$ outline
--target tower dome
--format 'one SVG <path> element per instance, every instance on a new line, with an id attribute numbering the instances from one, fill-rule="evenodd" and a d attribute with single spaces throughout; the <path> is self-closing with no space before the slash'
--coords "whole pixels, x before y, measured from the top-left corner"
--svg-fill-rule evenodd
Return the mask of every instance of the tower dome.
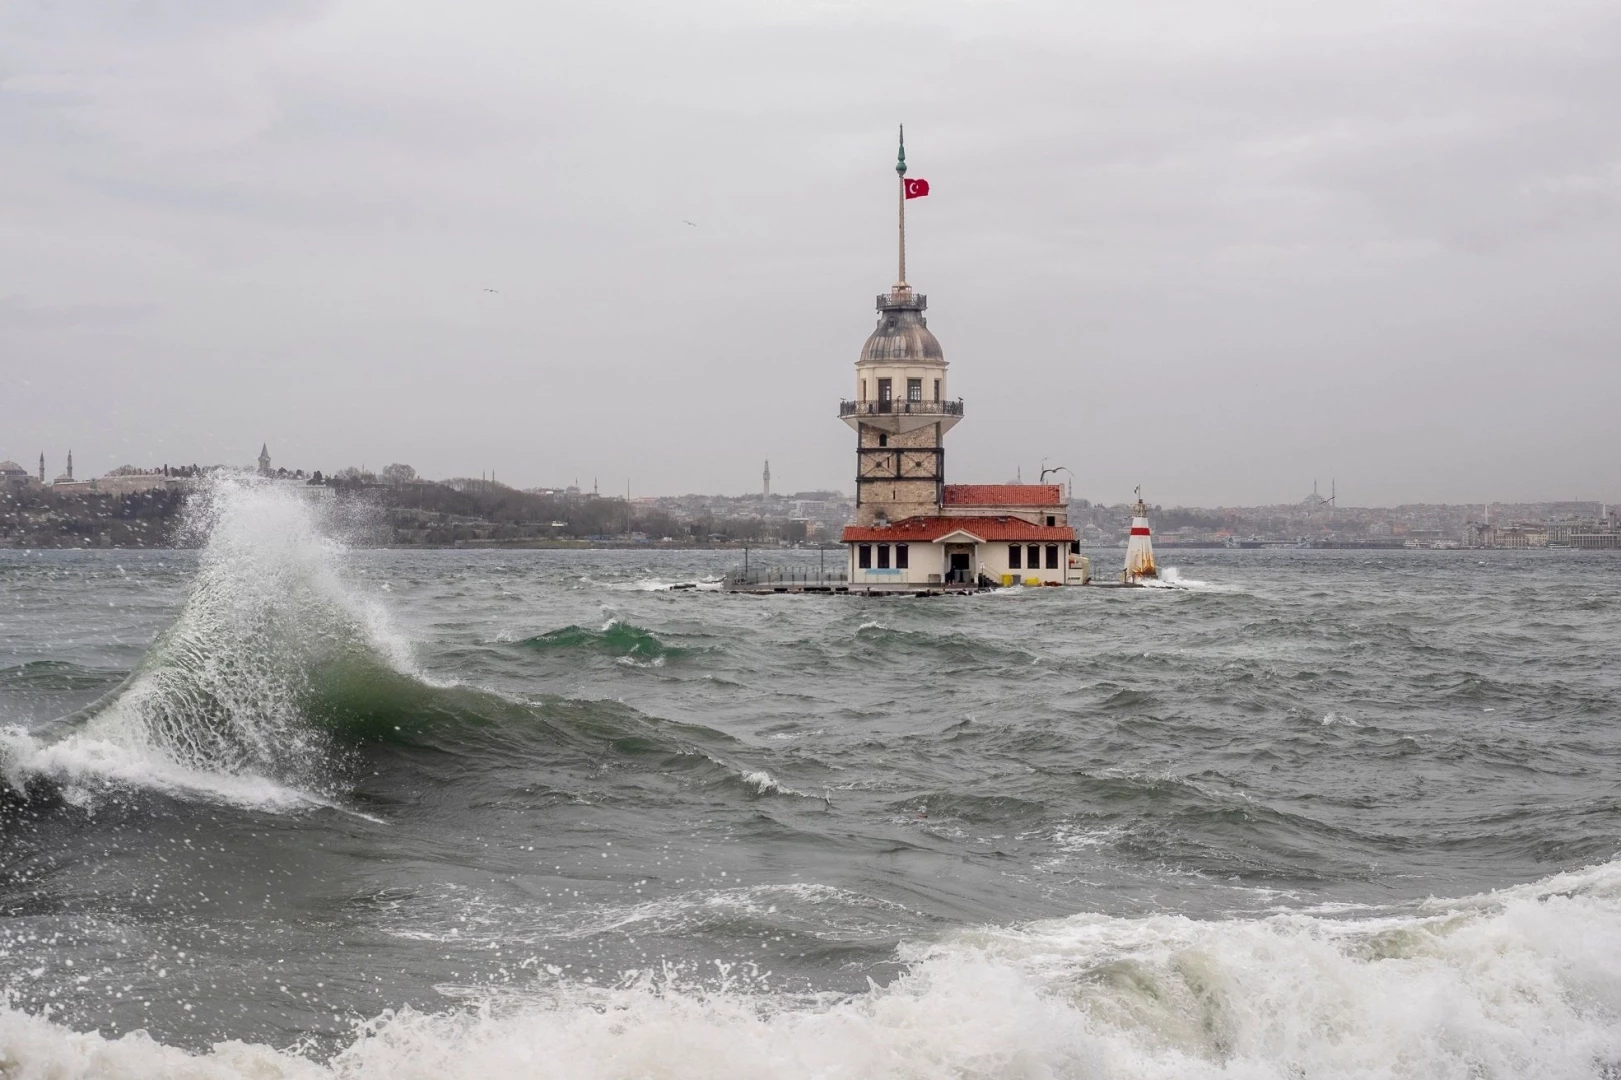
<path id="1" fill-rule="evenodd" d="M 898 288 L 877 298 L 878 321 L 876 327 L 863 346 L 858 363 L 875 363 L 944 362 L 943 351 L 936 337 L 928 328 L 923 313 L 927 306 L 927 297 Z"/>

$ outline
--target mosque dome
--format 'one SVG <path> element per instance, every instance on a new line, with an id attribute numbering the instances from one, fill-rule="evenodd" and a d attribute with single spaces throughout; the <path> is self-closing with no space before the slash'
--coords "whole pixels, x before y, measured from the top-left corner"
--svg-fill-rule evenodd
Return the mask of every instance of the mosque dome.
<path id="1" fill-rule="evenodd" d="M 0 461 L 0 476 L 15 476 L 17 475 L 28 476 L 27 470 L 14 461 L 8 460 Z"/>
<path id="2" fill-rule="evenodd" d="M 923 312 L 926 308 L 926 297 L 908 292 L 904 294 L 892 293 L 878 297 L 879 318 L 877 326 L 862 348 L 859 363 L 904 363 L 922 361 L 944 363 L 943 351 L 937 339 L 927 327 Z"/>

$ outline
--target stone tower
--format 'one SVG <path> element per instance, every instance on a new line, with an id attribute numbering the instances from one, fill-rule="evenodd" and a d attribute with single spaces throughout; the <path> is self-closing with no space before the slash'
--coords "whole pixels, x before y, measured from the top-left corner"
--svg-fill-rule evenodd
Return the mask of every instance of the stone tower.
<path id="1" fill-rule="evenodd" d="M 906 167 L 903 132 L 895 168 L 899 179 L 899 273 L 890 291 L 877 297 L 878 324 L 864 345 L 856 365 L 856 399 L 841 402 L 840 415 L 857 433 L 856 525 L 866 526 L 940 512 L 944 479 L 943 435 L 962 418 L 962 403 L 947 397 L 947 365 L 941 346 L 926 324 L 927 297 L 914 292 L 906 279 L 905 242 Z"/>
<path id="2" fill-rule="evenodd" d="M 769 461 L 767 458 L 764 463 L 764 467 L 762 475 L 763 491 L 763 497 L 769 499 L 770 495 L 770 476 Z"/>
<path id="3" fill-rule="evenodd" d="M 266 442 L 266 444 L 262 444 L 261 452 L 258 457 L 259 473 L 262 475 L 270 475 L 271 460 Z"/>

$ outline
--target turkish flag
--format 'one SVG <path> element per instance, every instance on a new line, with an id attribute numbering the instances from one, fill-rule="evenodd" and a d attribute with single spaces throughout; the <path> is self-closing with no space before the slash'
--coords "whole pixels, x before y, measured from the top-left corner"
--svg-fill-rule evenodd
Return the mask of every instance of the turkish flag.
<path id="1" fill-rule="evenodd" d="M 927 196 L 930 191 L 928 180 L 920 179 L 904 179 L 905 191 L 905 198 L 910 199 Z"/>

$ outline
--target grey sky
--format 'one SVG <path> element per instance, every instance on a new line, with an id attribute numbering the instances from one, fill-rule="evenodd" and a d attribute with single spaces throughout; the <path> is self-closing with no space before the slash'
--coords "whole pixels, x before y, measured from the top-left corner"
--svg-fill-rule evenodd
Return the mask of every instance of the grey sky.
<path id="1" fill-rule="evenodd" d="M 412 0 L 10 0 L 0 13 L 0 455 L 58 470 L 70 444 L 82 476 L 122 463 L 248 461 L 267 440 L 279 465 L 327 468 L 405 460 L 433 477 L 495 471 L 518 485 L 580 481 L 635 494 L 753 490 L 768 454 L 777 490 L 852 486 L 853 435 L 834 417 L 894 266 L 894 124 L 907 122 L 909 161 L 935 192 L 911 207 L 909 277 L 924 293 L 968 414 L 947 439 L 947 476 L 959 482 L 1031 478 L 1043 457 L 1076 470 L 1076 494 L 1115 502 L 1140 481 L 1154 501 L 1208 504 L 1289 501 L 1335 476 L 1347 504 L 1578 496 L 1621 501 L 1621 452 L 1614 442 L 1621 376 L 1621 5 L 1573 0 L 1363 0 L 1083 3 L 956 2 L 419 3 Z"/>

